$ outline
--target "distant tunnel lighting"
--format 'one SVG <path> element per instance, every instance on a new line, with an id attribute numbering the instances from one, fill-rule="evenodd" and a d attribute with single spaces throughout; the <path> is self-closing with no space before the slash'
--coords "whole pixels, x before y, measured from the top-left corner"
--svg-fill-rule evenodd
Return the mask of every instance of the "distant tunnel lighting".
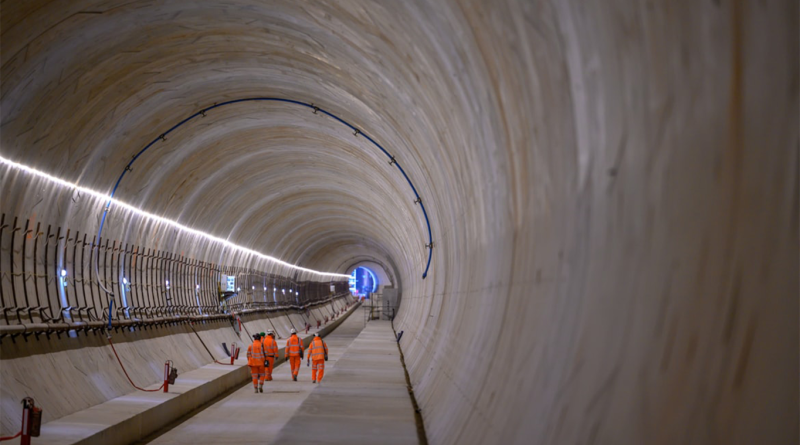
<path id="1" fill-rule="evenodd" d="M 198 284 L 196 284 L 196 289 L 199 290 L 200 289 L 200 285 Z"/>
<path id="2" fill-rule="evenodd" d="M 359 294 L 364 294 L 372 292 L 376 292 L 379 283 L 377 278 L 373 271 L 368 268 L 363 266 L 360 266 L 353 270 L 352 274 L 349 280 L 350 290 L 351 292 Z"/>
<path id="3" fill-rule="evenodd" d="M 61 270 L 61 275 L 62 277 L 66 277 L 67 275 L 67 271 L 64 269 Z"/>
<path id="4" fill-rule="evenodd" d="M 182 231 L 193 235 L 202 237 L 210 241 L 222 244 L 224 246 L 283 266 L 317 275 L 347 278 L 347 275 L 329 272 L 322 272 L 297 266 L 268 255 L 263 254 L 212 235 L 183 225 L 175 221 L 149 213 L 131 205 L 110 197 L 106 194 L 72 183 L 0 156 L 0 163 L 43 179 L 61 186 L 81 192 L 103 200 L 104 204 L 109 201 L 115 205 L 141 216 L 160 223 L 165 224 Z M 66 271 L 62 271 L 62 276 L 66 276 Z"/>
<path id="5" fill-rule="evenodd" d="M 123 277 L 123 281 L 122 279 L 123 284 L 127 284 L 128 282 L 127 278 Z"/>
<path id="6" fill-rule="evenodd" d="M 252 286 L 252 290 L 256 289 L 255 288 L 255 286 Z"/>

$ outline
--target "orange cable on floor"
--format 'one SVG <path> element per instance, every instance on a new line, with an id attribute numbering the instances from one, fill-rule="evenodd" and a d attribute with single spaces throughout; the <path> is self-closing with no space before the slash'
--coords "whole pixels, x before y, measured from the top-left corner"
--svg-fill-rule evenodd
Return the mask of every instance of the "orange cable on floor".
<path id="1" fill-rule="evenodd" d="M 154 392 L 161 391 L 164 387 L 164 382 L 160 387 L 156 389 L 144 389 L 138 386 L 132 381 L 120 359 L 110 337 L 109 336 L 108 340 L 113 352 L 119 363 L 125 375 L 133 387 L 140 391 L 149 392 Z"/>
<path id="2" fill-rule="evenodd" d="M 232 366 L 235 364 L 231 363 L 224 363 L 217 361 L 213 354 L 211 352 L 208 348 L 203 340 L 199 335 L 199 333 L 195 330 L 193 326 L 193 322 L 190 322 L 189 325 L 190 328 L 195 334 L 211 357 L 214 363 L 222 365 Z"/>
<path id="3" fill-rule="evenodd" d="M 18 433 L 12 436 L 0 437 L 0 441 L 6 441 L 14 439 L 20 436 L 22 432 L 23 431 L 19 431 Z"/>

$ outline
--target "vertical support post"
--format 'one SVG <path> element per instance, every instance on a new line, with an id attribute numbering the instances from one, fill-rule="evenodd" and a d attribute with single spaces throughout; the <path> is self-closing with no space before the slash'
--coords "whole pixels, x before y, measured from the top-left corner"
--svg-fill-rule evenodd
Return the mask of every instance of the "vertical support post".
<path id="1" fill-rule="evenodd" d="M 22 402 L 23 404 L 22 425 L 20 437 L 20 445 L 31 445 L 31 437 L 40 437 L 42 410 L 36 407 L 33 399 L 29 397 L 25 397 Z"/>
<path id="2" fill-rule="evenodd" d="M 31 445 L 30 424 L 30 410 L 26 401 L 23 401 L 22 426 L 20 440 L 20 445 Z"/>
<path id="3" fill-rule="evenodd" d="M 170 365 L 169 361 L 165 361 L 164 378 L 164 386 L 163 384 L 164 389 L 163 392 L 167 394 L 169 386 L 169 381 Z"/>

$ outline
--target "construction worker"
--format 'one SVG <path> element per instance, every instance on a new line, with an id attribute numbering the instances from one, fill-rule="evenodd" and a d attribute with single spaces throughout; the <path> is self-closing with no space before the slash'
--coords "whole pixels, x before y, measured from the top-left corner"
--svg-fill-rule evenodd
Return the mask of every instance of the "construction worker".
<path id="1" fill-rule="evenodd" d="M 278 355 L 278 349 L 277 344 L 274 338 L 274 334 L 272 330 L 268 330 L 267 334 L 262 341 L 264 349 L 266 354 L 265 371 L 266 375 L 265 380 L 268 381 L 272 381 L 272 373 L 274 365 L 274 362 Z"/>
<path id="2" fill-rule="evenodd" d="M 285 349 L 285 357 L 290 363 L 293 380 L 297 382 L 297 376 L 299 372 L 301 361 L 303 357 L 303 347 L 302 340 L 296 335 L 296 331 L 293 327 L 291 330 L 291 335 L 287 341 Z"/>
<path id="3" fill-rule="evenodd" d="M 324 374 L 324 363 L 327 359 L 328 355 L 328 350 L 327 346 L 318 333 L 315 333 L 308 349 L 309 353 L 307 361 L 307 367 L 309 362 L 313 362 L 312 371 L 312 383 L 321 382 Z"/>
<path id="4" fill-rule="evenodd" d="M 265 369 L 264 364 L 266 356 L 261 339 L 261 335 L 257 333 L 258 334 L 253 335 L 254 341 L 248 348 L 247 352 L 248 364 L 251 370 L 251 374 L 254 387 L 256 393 L 263 392 L 263 384 L 265 377 Z"/>

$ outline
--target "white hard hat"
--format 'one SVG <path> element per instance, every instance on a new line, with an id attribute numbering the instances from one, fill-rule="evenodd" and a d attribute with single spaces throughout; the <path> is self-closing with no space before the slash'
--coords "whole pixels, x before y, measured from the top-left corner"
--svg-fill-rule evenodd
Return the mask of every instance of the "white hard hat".
<path id="1" fill-rule="evenodd" d="M 315 333 L 315 335 L 314 333 L 315 337 L 319 337 L 319 333 Z"/>
<path id="2" fill-rule="evenodd" d="M 291 330 L 292 335 L 293 334 L 297 333 L 296 332 L 296 331 L 293 327 Z"/>

